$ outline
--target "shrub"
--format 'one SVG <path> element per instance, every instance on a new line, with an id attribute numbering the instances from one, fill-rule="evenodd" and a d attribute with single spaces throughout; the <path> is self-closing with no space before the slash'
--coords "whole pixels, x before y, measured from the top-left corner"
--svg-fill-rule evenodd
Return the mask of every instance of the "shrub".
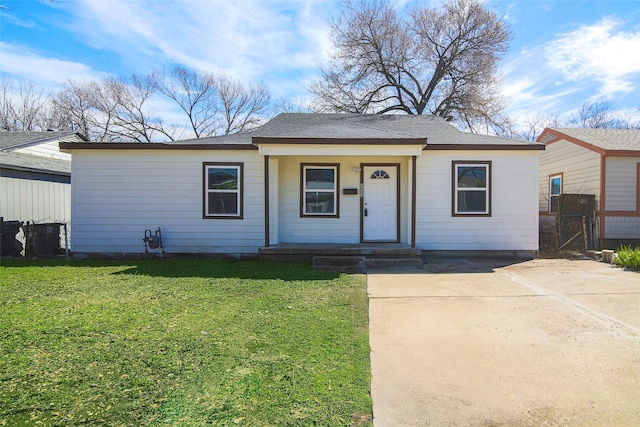
<path id="1" fill-rule="evenodd" d="M 640 270 L 640 248 L 636 248 L 632 249 L 631 246 L 621 246 L 617 252 L 617 256 L 615 260 L 615 264 L 621 266 L 637 271 Z"/>

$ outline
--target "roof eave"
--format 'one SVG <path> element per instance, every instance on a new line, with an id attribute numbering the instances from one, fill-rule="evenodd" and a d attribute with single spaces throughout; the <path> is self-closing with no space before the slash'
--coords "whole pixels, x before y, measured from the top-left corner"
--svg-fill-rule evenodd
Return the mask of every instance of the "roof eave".
<path id="1" fill-rule="evenodd" d="M 484 151 L 491 150 L 501 150 L 524 151 L 532 150 L 533 151 L 541 151 L 546 149 L 545 144 L 534 144 L 428 144 L 423 150 L 480 150 Z"/>
<path id="2" fill-rule="evenodd" d="M 177 144 L 155 143 L 102 143 L 90 142 L 84 143 L 60 142 L 60 150 L 84 150 L 88 149 L 113 150 L 257 150 L 256 146 L 249 144 Z"/>
<path id="3" fill-rule="evenodd" d="M 604 156 L 615 157 L 640 157 L 640 150 L 604 150 Z"/>
<path id="4" fill-rule="evenodd" d="M 0 164 L 0 169 L 13 170 L 17 171 L 32 172 L 47 174 L 52 175 L 64 176 L 68 177 L 72 175 L 70 171 L 60 171 L 42 168 L 23 166 L 14 165 Z"/>

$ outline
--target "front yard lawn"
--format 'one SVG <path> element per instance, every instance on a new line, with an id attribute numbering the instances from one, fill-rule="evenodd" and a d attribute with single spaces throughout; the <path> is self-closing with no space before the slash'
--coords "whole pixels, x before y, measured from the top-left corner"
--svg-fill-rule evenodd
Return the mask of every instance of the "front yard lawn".
<path id="1" fill-rule="evenodd" d="M 350 426 L 371 425 L 370 377 L 367 302 L 364 276 L 311 272 L 308 265 L 249 261 L 227 261 L 203 259 L 173 259 L 138 261 L 49 261 L 3 260 L 0 269 L 0 425 L 67 425 L 151 426 L 158 425 L 203 426 L 249 425 L 254 426 Z"/>

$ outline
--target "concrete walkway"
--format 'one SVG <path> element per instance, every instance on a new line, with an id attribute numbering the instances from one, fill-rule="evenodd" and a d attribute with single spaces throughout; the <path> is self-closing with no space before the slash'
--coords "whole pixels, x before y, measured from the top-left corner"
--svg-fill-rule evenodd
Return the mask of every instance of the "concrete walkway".
<path id="1" fill-rule="evenodd" d="M 593 261 L 537 260 L 511 264 L 458 260 L 440 260 L 427 263 L 423 269 L 380 272 L 370 272 L 368 278 L 374 426 L 640 426 L 640 275 Z"/>

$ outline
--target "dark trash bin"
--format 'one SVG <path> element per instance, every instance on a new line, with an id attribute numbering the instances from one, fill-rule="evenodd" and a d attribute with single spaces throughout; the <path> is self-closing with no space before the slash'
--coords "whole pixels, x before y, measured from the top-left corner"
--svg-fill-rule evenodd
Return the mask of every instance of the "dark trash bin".
<path id="1" fill-rule="evenodd" d="M 20 228 L 24 222 L 15 220 L 10 221 L 6 221 L 0 216 L 0 256 L 7 257 L 15 257 L 20 256 L 23 249 L 22 243 L 16 239 L 16 236 L 20 230 Z"/>
<path id="2" fill-rule="evenodd" d="M 29 257 L 40 256 L 53 256 L 58 254 L 60 250 L 60 223 L 52 223 L 32 224 L 28 223 L 22 227 L 25 235 L 25 256 Z"/>

